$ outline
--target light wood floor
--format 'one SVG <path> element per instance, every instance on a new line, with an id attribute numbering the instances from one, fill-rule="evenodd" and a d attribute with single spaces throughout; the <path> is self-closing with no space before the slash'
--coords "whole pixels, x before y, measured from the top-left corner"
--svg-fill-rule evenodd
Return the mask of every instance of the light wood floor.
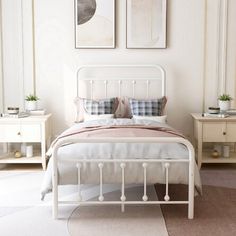
<path id="1" fill-rule="evenodd" d="M 41 164 L 6 164 L 5 166 L 5 164 L 0 166 L 0 171 L 26 171 L 24 172 L 31 171 L 29 172 L 36 171 L 43 171 L 42 166 Z"/>

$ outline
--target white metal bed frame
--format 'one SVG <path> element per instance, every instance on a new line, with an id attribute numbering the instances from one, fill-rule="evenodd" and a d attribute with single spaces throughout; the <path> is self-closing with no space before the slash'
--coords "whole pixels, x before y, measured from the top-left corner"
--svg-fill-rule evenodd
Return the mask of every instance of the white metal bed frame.
<path id="1" fill-rule="evenodd" d="M 130 205 L 139 204 L 188 204 L 188 218 L 193 220 L 194 214 L 194 165 L 195 159 L 193 145 L 186 139 L 178 137 L 162 137 L 150 138 L 144 137 L 128 138 L 109 138 L 109 141 L 105 138 L 89 138 L 77 139 L 71 138 L 69 141 L 67 138 L 66 142 L 62 140 L 58 141 L 54 147 L 52 155 L 53 161 L 53 218 L 57 220 L 58 214 L 58 208 L 59 204 L 97 205 L 102 204 L 104 205 L 117 204 L 121 205 L 122 212 L 124 210 L 124 206 L 128 204 Z M 73 158 L 67 159 L 66 162 L 70 162 L 75 164 L 78 170 L 78 201 L 59 201 L 58 196 L 58 164 L 57 153 L 59 148 L 67 142 L 76 143 L 178 143 L 183 144 L 187 148 L 189 155 L 189 159 L 98 159 L 80 160 Z M 188 179 L 188 200 L 182 201 L 171 201 L 169 194 L 169 168 L 172 163 L 188 163 L 188 168 L 189 172 Z M 97 201 L 83 201 L 81 193 L 81 175 L 82 173 L 81 168 L 83 163 L 97 163 L 99 169 L 100 177 L 99 181 L 100 191 L 99 196 Z M 165 181 L 166 189 L 164 199 L 156 201 L 149 201 L 146 190 L 147 184 L 147 166 L 156 163 L 164 163 L 165 173 Z M 119 163 L 121 170 L 121 196 L 119 201 L 105 201 L 103 194 L 103 167 L 108 163 Z M 139 163 L 143 169 L 143 197 L 138 201 L 126 201 L 125 190 L 125 168 L 127 163 Z M 164 69 L 158 65 L 101 65 L 97 66 L 93 65 L 94 66 L 83 66 L 78 69 L 77 74 L 77 96 L 78 94 L 79 76 L 82 69 L 89 68 L 133 68 L 137 67 L 150 68 L 154 68 L 158 70 L 161 76 L 159 78 L 162 82 L 162 95 L 165 95 L 166 88 L 165 75 Z M 119 94 L 121 96 L 122 83 L 123 79 L 117 78 Z M 93 83 L 95 79 L 90 79 L 91 98 L 93 96 Z M 105 96 L 107 96 L 107 86 L 108 80 L 104 80 Z M 135 88 L 136 80 L 131 80 L 133 87 L 133 97 L 135 94 Z M 147 79 L 147 98 L 149 94 L 149 86 L 151 79 Z M 89 80 L 85 78 L 84 80 Z"/>

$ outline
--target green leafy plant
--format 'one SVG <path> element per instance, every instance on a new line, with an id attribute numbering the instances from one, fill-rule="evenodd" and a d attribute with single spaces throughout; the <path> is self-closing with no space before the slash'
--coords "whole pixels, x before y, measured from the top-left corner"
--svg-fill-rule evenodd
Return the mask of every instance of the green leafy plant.
<path id="1" fill-rule="evenodd" d="M 233 98 L 228 94 L 223 94 L 221 95 L 220 95 L 218 99 L 221 101 L 231 101 Z"/>
<path id="2" fill-rule="evenodd" d="M 26 96 L 25 100 L 28 101 L 36 101 L 40 99 L 35 95 L 31 94 L 30 94 L 27 96 Z"/>

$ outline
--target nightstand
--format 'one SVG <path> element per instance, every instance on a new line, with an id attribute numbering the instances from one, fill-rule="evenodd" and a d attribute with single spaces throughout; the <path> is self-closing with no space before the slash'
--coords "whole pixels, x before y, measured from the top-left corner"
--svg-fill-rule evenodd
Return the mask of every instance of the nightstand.
<path id="1" fill-rule="evenodd" d="M 225 118 L 211 117 L 202 117 L 202 114 L 193 113 L 192 115 L 194 122 L 194 136 L 195 146 L 197 150 L 197 159 L 199 170 L 201 167 L 202 163 L 236 163 L 236 155 L 235 150 L 231 152 L 229 157 L 223 157 L 221 156 L 214 159 L 211 155 L 213 148 L 208 147 L 204 148 L 204 143 L 212 144 L 217 143 L 224 145 L 224 143 L 228 143 L 234 144 L 236 141 L 236 116 L 230 116 Z"/>
<path id="2" fill-rule="evenodd" d="M 51 114 L 47 115 L 35 116 L 31 116 L 23 118 L 0 118 L 0 142 L 4 144 L 4 154 L 0 158 L 0 164 L 8 164 L 13 163 L 17 164 L 24 163 L 41 163 L 44 171 L 46 168 L 46 150 L 48 146 L 49 148 L 51 137 Z M 8 146 L 9 142 L 14 144 L 19 143 L 29 143 L 31 144 L 40 143 L 40 149 L 37 154 L 35 149 L 33 157 L 25 157 L 15 158 L 13 153 L 9 150 Z"/>

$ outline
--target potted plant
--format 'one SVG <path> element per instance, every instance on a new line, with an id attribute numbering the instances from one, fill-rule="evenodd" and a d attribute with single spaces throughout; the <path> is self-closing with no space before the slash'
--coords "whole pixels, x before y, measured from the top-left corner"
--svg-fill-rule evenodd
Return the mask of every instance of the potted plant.
<path id="1" fill-rule="evenodd" d="M 221 111 L 226 111 L 230 109 L 230 105 L 232 98 L 229 94 L 223 94 L 221 95 L 220 95 L 218 99 L 219 101 L 219 106 Z"/>
<path id="2" fill-rule="evenodd" d="M 26 110 L 29 111 L 37 110 L 37 102 L 39 99 L 36 95 L 30 94 L 28 96 L 27 95 L 25 99 L 26 101 Z"/>

